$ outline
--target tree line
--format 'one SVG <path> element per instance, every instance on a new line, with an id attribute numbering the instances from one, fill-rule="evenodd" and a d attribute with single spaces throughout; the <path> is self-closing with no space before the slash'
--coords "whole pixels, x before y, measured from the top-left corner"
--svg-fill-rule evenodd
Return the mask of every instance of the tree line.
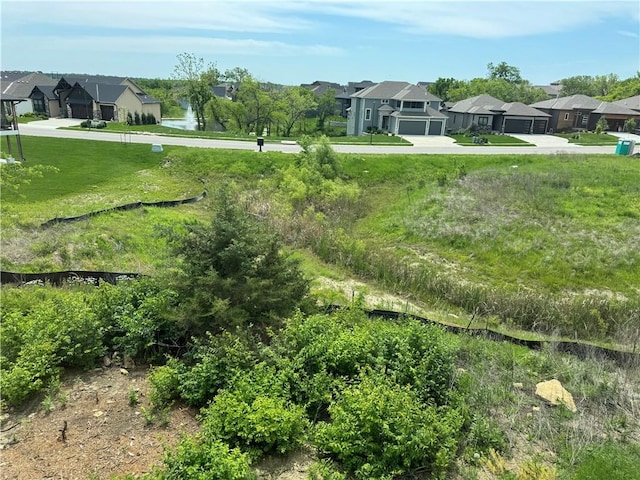
<path id="1" fill-rule="evenodd" d="M 314 125 L 309 128 L 321 133 L 329 133 L 327 119 L 337 114 L 336 90 L 328 89 L 319 97 L 307 88 L 299 86 L 286 86 L 257 80 L 247 69 L 239 67 L 220 71 L 215 64 L 189 53 L 180 53 L 171 79 L 137 79 L 140 86 L 162 102 L 162 116 L 167 117 L 176 112 L 181 116 L 182 110 L 179 100 L 185 100 L 191 105 L 200 130 L 217 129 L 245 134 L 291 136 L 296 125 L 301 125 L 302 133 L 315 133 L 304 130 L 307 118 L 315 118 Z M 519 69 L 504 62 L 496 64 L 488 63 L 486 76 L 465 80 L 441 77 L 428 87 L 428 91 L 446 102 L 454 102 L 487 93 L 506 102 L 519 102 L 530 104 L 549 98 L 548 94 L 522 77 Z M 579 75 L 558 80 L 559 96 L 581 94 L 607 101 L 614 101 L 640 94 L 640 71 L 633 78 L 621 79 L 615 74 L 595 76 Z M 227 88 L 224 96 L 215 95 L 213 87 L 226 84 Z"/>

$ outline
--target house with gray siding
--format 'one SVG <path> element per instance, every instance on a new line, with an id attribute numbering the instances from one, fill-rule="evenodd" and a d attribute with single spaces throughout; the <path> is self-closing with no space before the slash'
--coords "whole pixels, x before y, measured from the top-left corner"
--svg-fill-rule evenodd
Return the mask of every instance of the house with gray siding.
<path id="1" fill-rule="evenodd" d="M 578 94 L 574 95 L 547 100 L 535 103 L 530 106 L 550 114 L 551 116 L 549 127 L 555 132 L 580 130 L 593 131 L 601 117 L 607 121 L 607 130 L 614 131 L 622 131 L 626 121 L 631 118 L 638 118 L 638 112 L 631 109 L 620 103 L 607 102 L 584 95 Z"/>
<path id="2" fill-rule="evenodd" d="M 347 121 L 347 135 L 362 135 L 372 129 L 396 135 L 444 135 L 446 126 L 447 116 L 440 112 L 441 106 L 441 99 L 427 92 L 425 88 L 405 82 L 393 81 L 385 81 L 373 85 L 351 95 L 351 105 L 348 110 Z"/>
<path id="3" fill-rule="evenodd" d="M 489 95 L 483 94 L 456 102 L 448 106 L 447 113 L 449 117 L 448 128 L 449 132 L 455 132 L 469 128 L 473 125 L 481 129 L 503 133 L 511 133 L 528 134 L 532 133 L 541 134 L 546 133 L 550 115 L 520 102 L 513 102 L 507 103 Z"/>

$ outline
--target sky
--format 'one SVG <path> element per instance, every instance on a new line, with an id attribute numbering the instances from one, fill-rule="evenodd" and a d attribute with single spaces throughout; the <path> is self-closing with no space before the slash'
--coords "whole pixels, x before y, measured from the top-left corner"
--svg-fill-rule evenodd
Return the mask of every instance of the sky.
<path id="1" fill-rule="evenodd" d="M 632 77 L 640 70 L 640 4 L 639 0 L 467 1 L 447 0 L 218 0 L 199 1 L 157 0 L 48 0 L 44 1 L 0 0 L 1 34 L 0 69 L 13 70 L 114 75 L 137 78 L 172 78 L 179 53 L 190 53 L 223 71 L 237 67 L 246 68 L 257 80 L 294 86 L 319 80 L 345 84 L 350 81 L 434 81 L 441 77 L 463 80 L 487 76 L 487 64 L 505 62 L 519 69 L 522 77 L 535 85 L 544 85 L 571 76 L 616 74 L 621 79 Z"/>

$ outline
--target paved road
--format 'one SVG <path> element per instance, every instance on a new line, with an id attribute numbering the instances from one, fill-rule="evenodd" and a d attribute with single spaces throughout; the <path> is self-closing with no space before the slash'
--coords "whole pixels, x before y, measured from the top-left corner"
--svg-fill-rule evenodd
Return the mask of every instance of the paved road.
<path id="1" fill-rule="evenodd" d="M 570 144 L 561 138 L 544 135 L 523 135 L 519 137 L 537 145 L 533 147 L 518 147 L 462 146 L 454 144 L 449 137 L 408 137 L 415 142 L 413 146 L 350 145 L 332 145 L 335 151 L 341 153 L 379 154 L 390 153 L 415 154 L 475 154 L 486 155 L 560 154 L 571 153 L 594 154 L 614 154 L 616 145 L 604 146 L 582 146 Z M 210 148 L 240 149 L 257 151 L 258 147 L 252 142 L 206 139 L 187 137 L 173 137 L 150 134 L 131 134 L 126 136 L 122 134 L 80 130 L 76 131 L 59 129 L 60 126 L 78 125 L 77 120 L 59 119 L 52 119 L 19 125 L 21 135 L 98 140 L 96 141 L 125 142 L 144 144 L 155 144 Z M 300 148 L 297 144 L 275 143 L 268 143 L 263 147 L 263 151 L 276 151 L 288 153 L 300 153 Z"/>

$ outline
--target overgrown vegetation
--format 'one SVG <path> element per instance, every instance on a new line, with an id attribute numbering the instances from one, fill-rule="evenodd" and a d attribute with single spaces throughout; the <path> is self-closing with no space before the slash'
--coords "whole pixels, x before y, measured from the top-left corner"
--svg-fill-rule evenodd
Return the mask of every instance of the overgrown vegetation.
<path id="1" fill-rule="evenodd" d="M 438 327 L 403 318 L 393 321 L 365 317 L 356 298 L 351 306 L 329 315 L 308 291 L 308 279 L 289 253 L 311 254 L 398 293 L 455 310 L 465 322 L 611 341 L 632 348 L 638 340 L 638 216 L 639 169 L 625 158 L 576 156 L 534 157 L 339 156 L 325 139 L 302 141 L 303 152 L 295 156 L 248 152 L 168 148 L 162 155 L 114 156 L 133 146 L 70 142 L 64 158 L 49 154 L 61 141 L 26 137 L 24 142 L 41 164 L 55 166 L 59 171 L 21 184 L 17 192 L 1 192 L 12 210 L 11 230 L 2 229 L 3 246 L 11 244 L 12 266 L 38 266 L 77 268 L 90 259 L 110 270 L 146 270 L 152 278 L 99 286 L 2 288 L 1 395 L 4 405 L 18 405 L 40 394 L 44 411 L 54 408 L 61 371 L 66 367 L 89 367 L 114 350 L 155 365 L 150 372 L 150 405 L 140 412 L 150 422 L 166 422 L 168 408 L 181 403 L 201 409 L 202 432 L 167 451 L 163 464 L 147 478 L 253 478 L 252 466 L 261 458 L 309 448 L 316 452 L 315 478 L 476 478 L 481 469 L 504 478 L 587 478 L 587 472 L 619 463 L 621 472 L 633 472 L 638 455 L 637 365 L 618 366 L 599 359 L 578 360 L 551 350 L 537 352 L 467 336 L 455 337 Z M 203 185 L 214 193 L 210 201 L 162 211 L 118 212 L 74 226 L 58 225 L 42 233 L 31 227 L 56 204 L 65 212 L 133 197 L 199 190 Z M 536 382 L 557 377 L 574 395 L 580 413 L 550 408 L 533 396 Z M 93 151 L 94 177 L 83 164 L 82 148 Z M 138 397 L 131 391 L 127 402 L 134 406 Z"/>

